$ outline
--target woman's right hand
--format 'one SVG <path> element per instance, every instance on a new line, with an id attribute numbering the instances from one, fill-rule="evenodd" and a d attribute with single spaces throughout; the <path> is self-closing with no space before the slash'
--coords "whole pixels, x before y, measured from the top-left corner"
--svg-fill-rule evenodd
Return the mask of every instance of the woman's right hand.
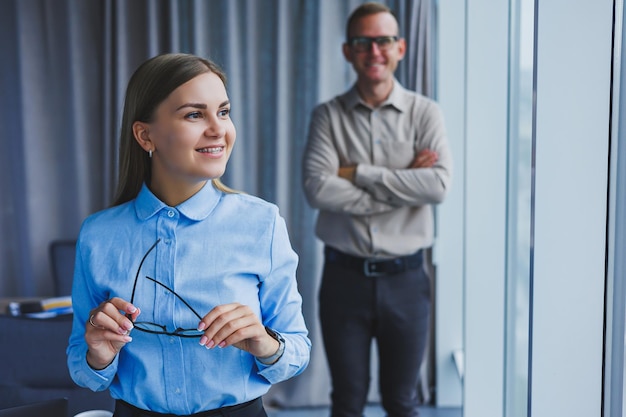
<path id="1" fill-rule="evenodd" d="M 103 302 L 97 307 L 91 311 L 85 327 L 85 339 L 88 346 L 87 359 L 88 364 L 94 369 L 99 370 L 106 368 L 125 345 L 133 339 L 128 335 L 133 328 L 133 324 L 140 312 L 140 310 L 127 301 L 116 297 Z"/>

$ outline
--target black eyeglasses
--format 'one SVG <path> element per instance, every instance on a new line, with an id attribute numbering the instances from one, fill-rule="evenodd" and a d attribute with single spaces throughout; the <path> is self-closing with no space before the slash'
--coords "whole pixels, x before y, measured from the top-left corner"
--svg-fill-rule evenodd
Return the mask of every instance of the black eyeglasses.
<path id="1" fill-rule="evenodd" d="M 198 331 L 197 328 L 177 328 L 169 332 L 166 326 L 151 322 L 143 321 L 135 321 L 133 324 L 135 329 L 145 332 L 155 334 L 162 334 L 166 335 L 190 338 L 200 338 L 205 333 L 202 331 Z M 149 254 L 156 246 L 161 241 L 158 239 L 148 250 L 144 255 L 137 270 L 132 292 L 130 303 L 134 305 L 134 298 L 140 272 L 142 265 Z M 199 320 L 203 319 L 189 304 L 186 300 L 185 300 L 173 290 L 164 284 L 146 275 L 145 278 L 155 283 L 168 290 L 188 307 L 190 311 L 192 311 Z M 127 317 L 132 320 L 131 315 L 127 313 Z"/>
<path id="2" fill-rule="evenodd" d="M 348 44 L 357 52 L 367 52 L 371 50 L 373 42 L 374 44 L 375 42 L 379 50 L 383 51 L 387 50 L 399 39 L 398 36 L 390 36 L 370 37 L 366 37 L 360 36 L 358 37 L 352 37 L 348 40 Z"/>

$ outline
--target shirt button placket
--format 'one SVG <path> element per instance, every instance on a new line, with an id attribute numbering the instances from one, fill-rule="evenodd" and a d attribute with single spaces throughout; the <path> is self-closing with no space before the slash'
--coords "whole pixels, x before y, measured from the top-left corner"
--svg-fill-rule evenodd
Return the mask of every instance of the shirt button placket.
<path id="1" fill-rule="evenodd" d="M 160 232 L 164 244 L 160 253 L 162 257 L 159 266 L 161 272 L 160 277 L 163 283 L 167 285 L 171 288 L 175 288 L 173 280 L 174 270 L 173 264 L 176 243 L 175 242 L 176 230 L 179 215 L 176 209 L 168 207 L 161 212 L 162 220 L 162 228 Z M 179 364 L 177 358 L 182 356 L 181 346 L 177 342 L 177 337 L 166 336 L 168 337 L 162 341 L 166 343 L 163 348 L 171 351 L 171 354 L 165 354 L 163 360 L 165 370 L 172 369 L 163 373 L 163 383 L 166 394 L 166 401 L 174 407 L 185 407 L 183 396 L 184 389 L 180 386 L 179 373 L 173 369 L 179 369 Z M 159 319 L 164 323 L 171 323 L 172 318 L 171 313 L 174 308 L 174 304 L 175 296 L 170 292 L 162 287 L 163 293 L 160 297 L 160 302 L 162 307 L 159 313 L 163 315 Z"/>

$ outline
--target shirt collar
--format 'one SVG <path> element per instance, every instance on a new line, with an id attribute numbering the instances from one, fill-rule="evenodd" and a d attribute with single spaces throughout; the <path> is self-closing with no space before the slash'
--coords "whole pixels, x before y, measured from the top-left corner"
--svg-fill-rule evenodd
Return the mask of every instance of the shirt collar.
<path id="1" fill-rule="evenodd" d="M 212 181 L 207 181 L 203 188 L 187 200 L 175 207 L 180 213 L 191 220 L 199 221 L 205 219 L 212 211 L 219 202 L 223 192 L 218 190 L 213 186 Z M 134 202 L 137 215 L 139 219 L 145 220 L 153 216 L 161 210 L 171 208 L 156 197 L 144 183 Z"/>
<path id="2" fill-rule="evenodd" d="M 392 90 L 388 98 L 381 104 L 380 108 L 390 106 L 401 112 L 407 111 L 408 102 L 406 98 L 407 91 L 395 78 Z M 344 96 L 345 103 L 350 108 L 354 108 L 360 105 L 371 109 L 371 107 L 362 100 L 359 94 L 355 83 L 352 87 Z"/>

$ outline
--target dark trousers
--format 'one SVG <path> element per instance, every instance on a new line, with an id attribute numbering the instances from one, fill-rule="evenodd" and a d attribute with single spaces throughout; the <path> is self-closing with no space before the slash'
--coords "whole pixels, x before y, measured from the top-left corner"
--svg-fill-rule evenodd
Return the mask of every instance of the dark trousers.
<path id="1" fill-rule="evenodd" d="M 417 268 L 391 275 L 368 277 L 362 271 L 334 262 L 330 262 L 327 257 L 324 267 L 319 297 L 321 328 L 332 381 L 332 417 L 361 417 L 366 403 L 370 380 L 370 350 L 372 339 L 376 339 L 379 356 L 379 377 L 382 405 L 389 417 L 417 417 L 419 371 L 425 349 L 430 313 L 430 281 L 423 265 Z"/>
<path id="2" fill-rule="evenodd" d="M 267 417 L 261 398 L 256 399 L 243 404 L 198 413 L 183 417 Z M 117 400 L 113 417 L 177 417 L 173 414 L 163 414 L 139 409 L 123 401 Z"/>

